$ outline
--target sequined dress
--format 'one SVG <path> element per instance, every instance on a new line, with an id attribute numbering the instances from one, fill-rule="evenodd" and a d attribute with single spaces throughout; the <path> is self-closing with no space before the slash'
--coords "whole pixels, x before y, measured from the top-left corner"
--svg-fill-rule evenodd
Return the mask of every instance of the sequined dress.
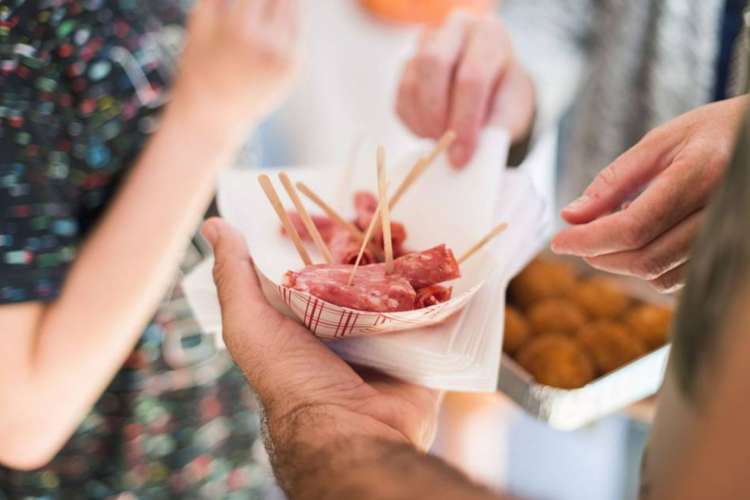
<path id="1" fill-rule="evenodd" d="M 158 115 L 166 100 L 182 34 L 185 5 L 165 0 L 12 0 L 0 2 L 0 304 L 55 300 L 79 247 L 108 204 L 151 133 L 158 129 Z M 0 498 L 78 499 L 121 498 L 259 498 L 267 483 L 267 472 L 252 456 L 259 449 L 256 405 L 243 379 L 224 354 L 215 352 L 209 338 L 199 331 L 177 289 L 172 291 L 123 367 L 65 447 L 49 466 L 35 472 L 20 472 L 0 467 Z M 190 249 L 193 262 L 201 256 Z"/>

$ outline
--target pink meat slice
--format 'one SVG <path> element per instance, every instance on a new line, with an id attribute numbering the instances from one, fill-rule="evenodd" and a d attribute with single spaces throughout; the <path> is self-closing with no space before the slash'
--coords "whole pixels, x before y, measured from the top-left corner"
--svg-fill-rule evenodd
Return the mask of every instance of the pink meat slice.
<path id="1" fill-rule="evenodd" d="M 354 195 L 355 224 L 363 231 L 365 231 L 369 225 L 371 220 L 377 209 L 378 204 L 378 200 L 371 192 L 365 191 L 357 191 Z"/>
<path id="2" fill-rule="evenodd" d="M 377 198 L 371 193 L 367 191 L 357 191 L 354 196 L 355 223 L 362 231 L 366 231 L 371 221 L 377 210 L 378 202 Z M 391 221 L 391 239 L 394 248 L 400 248 L 406 239 L 407 233 L 404 225 L 398 222 Z M 372 239 L 379 248 L 384 248 L 384 239 L 382 230 L 378 230 Z"/>
<path id="3" fill-rule="evenodd" d="M 441 285 L 434 285 L 417 290 L 415 302 L 415 309 L 433 306 L 443 302 L 447 302 L 452 297 L 452 288 Z"/>
<path id="4" fill-rule="evenodd" d="M 459 265 L 454 256 L 452 251 L 443 244 L 424 251 L 407 254 L 394 260 L 394 273 L 406 278 L 416 290 L 424 288 L 461 277 Z"/>
<path id="5" fill-rule="evenodd" d="M 320 233 L 323 240 L 327 242 L 332 238 L 334 233 L 338 228 L 337 224 L 331 219 L 325 216 L 317 215 L 310 215 L 313 222 Z M 288 211 L 288 215 L 292 224 L 296 229 L 302 240 L 307 241 L 313 241 L 305 226 L 299 214 L 295 211 Z M 282 226 L 282 234 L 286 234 L 286 230 Z"/>
<path id="6" fill-rule="evenodd" d="M 347 231 L 337 227 L 328 243 L 329 249 L 331 252 L 334 262 L 338 264 L 347 264 L 351 265 L 355 264 L 361 244 Z M 370 250 L 366 248 L 359 264 L 364 265 L 375 263 L 375 259 Z"/>
<path id="7" fill-rule="evenodd" d="M 416 292 L 407 279 L 395 274 L 386 275 L 383 265 L 376 264 L 359 267 L 352 285 L 347 284 L 353 266 L 346 265 L 318 265 L 308 266 L 299 272 L 289 271 L 284 278 L 284 286 L 308 293 L 329 303 L 361 311 L 384 312 L 406 311 L 414 309 Z"/>

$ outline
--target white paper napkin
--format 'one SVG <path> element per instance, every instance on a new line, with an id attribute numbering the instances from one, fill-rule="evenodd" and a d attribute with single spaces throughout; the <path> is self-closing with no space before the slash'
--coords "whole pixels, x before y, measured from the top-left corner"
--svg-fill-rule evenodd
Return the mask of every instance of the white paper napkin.
<path id="1" fill-rule="evenodd" d="M 542 246 L 544 231 L 544 205 L 527 177 L 520 171 L 508 171 L 501 175 L 507 151 L 507 137 L 504 133 L 490 132 L 483 137 L 478 153 L 467 171 L 456 172 L 443 164 L 434 165 L 394 210 L 393 218 L 406 223 L 409 247 L 422 248 L 445 242 L 459 253 L 479 237 L 496 221 L 503 220 L 510 224 L 509 229 L 488 247 L 483 257 L 474 262 L 478 271 L 484 266 L 483 286 L 464 309 L 440 324 L 420 329 L 333 341 L 328 344 L 343 357 L 351 362 L 373 367 L 405 380 L 435 388 L 466 391 L 495 391 L 501 351 L 505 289 L 509 280 Z M 219 190 L 219 204 L 222 215 L 245 236 L 256 261 L 269 276 L 281 276 L 287 269 L 299 267 L 299 259 L 289 243 L 280 233 L 278 221 L 271 217 L 258 217 L 258 211 L 266 210 L 257 194 L 252 195 L 258 171 L 232 172 L 222 179 Z M 220 332 L 221 320 L 216 293 L 211 276 L 211 260 L 196 268 L 183 282 L 183 288 L 199 322 L 206 331 Z M 333 199 L 344 190 L 332 180 L 340 177 L 340 171 L 327 174 L 331 182 L 320 182 L 320 169 L 301 168 L 288 170 L 294 179 L 304 178 L 321 196 Z M 356 167 L 348 181 L 352 188 L 374 188 L 374 157 L 370 168 Z M 461 201 L 470 217 L 462 221 L 460 215 L 449 211 L 433 212 L 442 200 L 455 212 L 457 199 Z M 410 164 L 403 159 L 415 157 L 407 154 L 399 160 L 400 165 Z M 338 200 L 340 206 L 344 207 L 349 200 Z M 401 165 L 394 176 L 405 171 Z M 498 170 L 492 172 L 488 165 Z"/>

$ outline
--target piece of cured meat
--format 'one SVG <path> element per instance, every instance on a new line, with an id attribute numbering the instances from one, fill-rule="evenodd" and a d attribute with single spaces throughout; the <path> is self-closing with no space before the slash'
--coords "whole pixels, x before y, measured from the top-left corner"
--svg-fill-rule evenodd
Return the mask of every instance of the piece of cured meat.
<path id="1" fill-rule="evenodd" d="M 337 229 L 328 243 L 329 249 L 333 258 L 334 263 L 339 264 L 345 264 L 354 265 L 360 249 L 361 244 L 345 230 Z M 359 265 L 367 265 L 377 262 L 369 249 L 366 247 Z"/>
<path id="2" fill-rule="evenodd" d="M 452 288 L 441 285 L 434 285 L 417 290 L 415 302 L 415 309 L 418 309 L 432 306 L 450 300 L 452 293 Z"/>
<path id="3" fill-rule="evenodd" d="M 424 251 L 407 254 L 394 260 L 394 273 L 406 278 L 416 290 L 447 281 L 460 278 L 460 269 L 452 251 L 443 244 Z"/>
<path id="4" fill-rule="evenodd" d="M 363 266 L 359 268 L 351 285 L 347 284 L 353 266 L 347 265 L 318 265 L 308 266 L 299 272 L 289 271 L 284 278 L 284 286 L 308 293 L 324 301 L 340 306 L 362 311 L 383 312 L 405 311 L 414 309 L 416 293 L 408 280 L 396 274 L 386 275 L 383 264 Z"/>
<path id="5" fill-rule="evenodd" d="M 335 222 L 331 219 L 325 216 L 317 215 L 311 215 L 311 219 L 320 233 L 323 240 L 327 242 L 333 237 L 334 233 L 338 228 Z M 301 239 L 305 241 L 312 241 L 311 235 L 308 232 L 299 214 L 295 211 L 289 211 L 287 213 L 292 224 L 297 231 Z M 286 229 L 283 227 L 281 228 L 282 234 L 286 234 Z"/>

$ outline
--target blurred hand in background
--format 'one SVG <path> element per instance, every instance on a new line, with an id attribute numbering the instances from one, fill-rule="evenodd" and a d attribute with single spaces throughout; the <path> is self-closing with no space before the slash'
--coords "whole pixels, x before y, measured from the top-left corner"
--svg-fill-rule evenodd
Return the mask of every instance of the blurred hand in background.
<path id="1" fill-rule="evenodd" d="M 407 127 L 417 136 L 436 139 L 449 129 L 456 131 L 457 137 L 449 152 L 449 157 L 454 166 L 463 166 L 471 159 L 476 149 L 480 132 L 486 126 L 499 126 L 508 129 L 514 142 L 522 140 L 529 134 L 535 112 L 535 91 L 531 80 L 515 56 L 509 35 L 500 19 L 494 16 L 476 16 L 458 10 L 441 25 L 424 32 L 415 54 L 406 64 L 399 87 L 396 108 L 399 116 Z"/>
<path id="2" fill-rule="evenodd" d="M 681 288 L 684 281 L 692 243 L 700 228 L 704 210 L 721 179 L 730 159 L 739 125 L 748 104 L 747 95 L 703 106 L 674 119 L 648 133 L 641 141 L 605 168 L 579 198 L 563 210 L 562 217 L 573 226 L 562 231 L 553 239 L 552 248 L 556 253 L 580 256 L 595 268 L 619 274 L 633 276 L 649 281 L 658 291 L 671 292 Z"/>
<path id="3" fill-rule="evenodd" d="M 211 110 L 219 109 L 227 118 L 254 123 L 274 109 L 291 88 L 297 66 L 298 18 L 297 0 L 240 0 L 229 2 L 222 0 L 200 0 L 191 14 L 188 24 L 186 44 L 182 57 L 179 75 L 175 87 L 173 100 L 184 99 L 188 106 L 200 109 L 201 102 Z"/>

